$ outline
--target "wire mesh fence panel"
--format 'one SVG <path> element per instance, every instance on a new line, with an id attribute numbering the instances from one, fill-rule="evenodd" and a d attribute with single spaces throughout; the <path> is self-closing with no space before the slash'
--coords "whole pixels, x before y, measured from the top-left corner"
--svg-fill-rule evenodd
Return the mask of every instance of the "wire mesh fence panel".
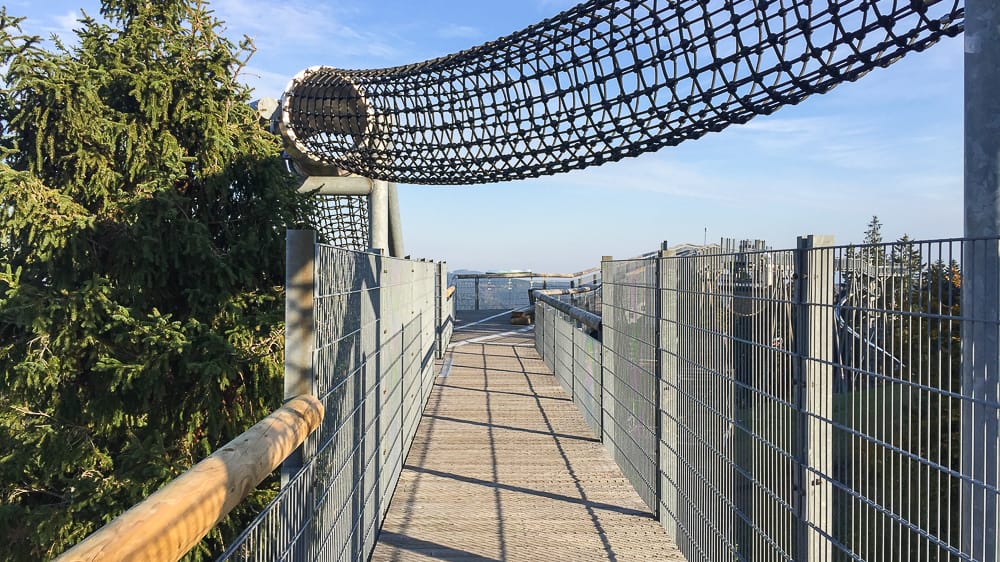
<path id="1" fill-rule="evenodd" d="M 562 313 L 552 310 L 555 320 L 554 349 L 555 347 L 554 370 L 555 376 L 569 397 L 574 396 L 574 342 L 573 338 L 574 326 Z"/>
<path id="2" fill-rule="evenodd" d="M 999 409 L 996 397 L 980 402 L 962 384 L 962 332 L 976 311 L 962 311 L 963 270 L 973 262 L 963 263 L 963 251 L 992 245 L 995 265 L 996 242 L 949 240 L 830 248 L 836 271 L 836 300 L 830 312 L 836 323 L 834 346 L 834 411 L 829 423 L 833 431 L 834 485 L 833 508 L 838 515 L 833 530 L 833 549 L 837 559 L 971 560 L 970 549 L 995 539 L 995 533 L 970 517 L 964 523 L 970 536 L 964 547 L 961 539 L 963 482 L 981 508 L 997 507 L 996 485 L 963 474 L 962 459 L 970 432 L 978 433 L 963 415 L 963 409 L 976 404 L 995 420 Z M 981 449 L 996 467 L 995 432 L 992 441 L 979 442 Z M 973 323 L 996 334 L 999 319 L 995 316 Z M 995 285 L 998 275 L 995 266 L 991 276 Z"/>
<path id="3" fill-rule="evenodd" d="M 370 553 L 433 381 L 433 357 L 435 346 L 435 264 L 384 257 L 321 245 L 316 247 L 314 313 L 315 317 L 314 392 L 324 404 L 326 414 L 320 428 L 306 441 L 304 466 L 220 559 L 229 560 L 365 560 Z"/>
<path id="4" fill-rule="evenodd" d="M 596 436 L 601 437 L 602 410 L 601 403 L 603 394 L 601 377 L 602 371 L 602 346 L 600 340 L 587 333 L 586 329 L 568 316 L 542 301 L 537 301 L 535 307 L 535 346 L 545 363 L 554 365 L 553 372 L 567 393 L 574 401 L 587 423 L 594 431 Z"/>
<path id="5" fill-rule="evenodd" d="M 657 410 L 658 378 L 656 366 L 657 332 L 657 259 L 606 261 L 602 264 L 603 380 L 603 438 L 622 470 L 650 509 L 657 510 Z"/>
<path id="6" fill-rule="evenodd" d="M 475 279 L 461 278 L 454 278 L 454 285 L 456 289 L 454 298 L 457 311 L 463 311 L 478 310 L 478 287 Z"/>
<path id="7" fill-rule="evenodd" d="M 551 308 L 547 310 L 545 317 L 546 323 L 545 329 L 546 347 L 544 355 L 545 359 L 544 362 L 550 371 L 554 372 L 556 365 L 555 361 L 556 353 L 556 327 L 558 312 Z"/>
<path id="8" fill-rule="evenodd" d="M 446 262 L 437 263 L 437 270 L 435 276 L 435 300 L 437 340 L 436 344 L 437 350 L 436 357 L 442 360 L 450 342 L 454 328 L 454 291 L 450 295 Z"/>
<path id="9" fill-rule="evenodd" d="M 995 537 L 988 513 L 997 507 L 996 474 L 975 471 L 975 466 L 997 466 L 995 420 L 1000 407 L 996 396 L 975 396 L 969 381 L 982 383 L 989 370 L 963 369 L 962 330 L 972 326 L 991 335 L 1000 332 L 995 297 L 981 299 L 982 306 L 995 311 L 974 319 L 960 310 L 964 270 L 975 267 L 997 289 L 996 240 L 948 240 L 824 248 L 811 238 L 795 250 L 771 251 L 758 244 L 731 246 L 689 257 L 665 257 L 661 264 L 661 519 L 689 559 L 795 560 L 985 560 Z"/>
<path id="10" fill-rule="evenodd" d="M 681 258 L 665 257 L 662 264 L 664 283 L 661 361 L 663 365 L 663 464 L 664 502 L 663 519 L 689 559 L 735 559 L 772 560 L 795 559 L 794 525 L 796 471 L 794 465 L 793 381 L 789 347 L 792 337 L 791 314 L 795 253 L 769 252 L 759 245 L 708 251 L 700 256 Z"/>
<path id="11" fill-rule="evenodd" d="M 601 425 L 602 414 L 601 405 L 601 399 L 603 392 L 601 380 L 602 366 L 601 351 L 601 342 L 579 328 L 572 331 L 574 353 L 573 354 L 573 399 L 585 420 L 598 437 L 602 432 Z"/>
<path id="12" fill-rule="evenodd" d="M 543 360 L 547 366 L 545 345 L 546 347 L 546 338 L 547 314 L 551 308 L 538 300 L 535 304 L 534 331 L 536 351 Z"/>

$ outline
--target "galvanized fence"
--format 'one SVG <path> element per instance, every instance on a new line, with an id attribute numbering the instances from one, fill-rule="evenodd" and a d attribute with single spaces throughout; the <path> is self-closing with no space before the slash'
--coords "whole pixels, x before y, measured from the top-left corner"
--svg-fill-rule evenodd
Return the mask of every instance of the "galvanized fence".
<path id="1" fill-rule="evenodd" d="M 837 247 L 826 237 L 805 237 L 795 249 L 775 251 L 758 242 L 703 249 L 700 253 L 663 251 L 658 257 L 603 262 L 603 341 L 588 355 L 578 343 L 590 337 L 564 314 L 541 302 L 536 305 L 537 348 L 592 424 L 596 393 L 601 422 L 596 428 L 624 472 L 689 560 L 975 560 L 996 561 L 1000 469 L 997 426 L 1000 409 L 1000 311 L 998 240 L 945 240 Z M 589 377 L 577 357 L 598 358 L 599 376 Z"/>
<path id="2" fill-rule="evenodd" d="M 567 393 L 573 400 L 596 435 L 602 433 L 602 350 L 601 341 L 592 335 L 592 331 L 566 314 L 541 301 L 537 301 L 535 308 L 535 327 L 536 347 Z"/>
<path id="3" fill-rule="evenodd" d="M 323 402 L 326 412 L 322 426 L 310 437 L 297 458 L 290 458 L 283 469 L 283 487 L 276 498 L 220 559 L 264 561 L 287 560 L 367 560 L 373 546 L 433 383 L 436 346 L 447 345 L 448 331 L 442 331 L 443 291 L 444 266 L 433 262 L 405 260 L 314 244 L 311 233 L 289 232 L 289 264 L 302 263 L 298 278 L 289 280 L 289 298 L 286 389 L 305 384 Z M 296 365 L 296 355 L 306 358 Z"/>
<path id="4" fill-rule="evenodd" d="M 530 307 L 529 293 L 535 289 L 552 289 L 576 287 L 597 284 L 600 279 L 600 272 L 597 268 L 574 273 L 541 273 L 525 272 L 503 273 L 467 273 L 454 275 L 453 279 L 456 290 L 455 304 L 458 311 L 490 310 L 506 310 Z M 579 302 L 593 302 L 594 293 L 587 295 L 576 295 L 570 299 L 584 299 Z"/>
<path id="5" fill-rule="evenodd" d="M 446 262 L 439 262 L 437 268 L 435 283 L 435 302 L 437 334 L 437 358 L 442 359 L 447 349 L 455 327 L 455 290 L 449 291 L 447 269 Z"/>

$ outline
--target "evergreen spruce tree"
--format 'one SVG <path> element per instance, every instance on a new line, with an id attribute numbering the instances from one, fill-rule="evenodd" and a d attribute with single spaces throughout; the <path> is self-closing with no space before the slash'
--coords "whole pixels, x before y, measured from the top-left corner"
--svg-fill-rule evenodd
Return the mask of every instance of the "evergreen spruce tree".
<path id="1" fill-rule="evenodd" d="M 294 193 L 280 158 L 280 142 L 261 127 L 236 76 L 253 47 L 246 41 L 237 46 L 220 35 L 220 23 L 200 0 L 104 0 L 101 21 L 82 15 L 77 44 L 44 49 L 37 39 L 23 36 L 17 19 L 0 12 L 0 66 L 6 69 L 0 89 L 0 464 L 0 559 L 41 560 L 65 550 L 276 408 L 281 398 L 284 229 L 309 220 L 311 204 Z M 274 492 L 256 491 L 191 557 L 199 558 L 216 549 Z"/>
<path id="2" fill-rule="evenodd" d="M 883 243 L 881 232 L 882 225 L 877 216 L 873 216 L 866 229 L 865 237 L 863 243 L 869 247 L 862 248 L 862 256 L 865 262 L 877 266 L 885 265 L 886 256 L 885 249 L 879 245 Z"/>

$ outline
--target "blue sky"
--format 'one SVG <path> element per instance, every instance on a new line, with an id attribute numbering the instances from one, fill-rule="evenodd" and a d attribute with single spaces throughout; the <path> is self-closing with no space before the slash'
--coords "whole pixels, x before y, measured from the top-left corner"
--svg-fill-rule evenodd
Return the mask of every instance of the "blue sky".
<path id="1" fill-rule="evenodd" d="M 546 178 L 475 187 L 399 186 L 406 251 L 414 256 L 448 260 L 450 268 L 574 271 L 597 265 L 602 255 L 628 257 L 657 248 L 661 240 L 678 243 L 710 241 L 723 237 L 764 239 L 776 247 L 793 247 L 798 234 L 834 234 L 838 243 L 859 242 L 872 215 L 879 215 L 887 241 L 906 233 L 915 238 L 952 237 L 962 234 L 962 39 L 948 40 L 822 96 L 814 96 L 804 103 L 677 147 L 601 167 Z M 516 31 L 575 4 L 566 0 L 509 0 L 490 2 L 454 0 L 411 1 L 379 0 L 308 1 L 218 0 L 209 3 L 232 36 L 253 36 L 258 50 L 244 77 L 263 96 L 278 97 L 289 79 L 304 68 L 318 64 L 346 68 L 375 68 L 416 62 L 464 49 Z M 96 16 L 99 3 L 87 0 L 64 1 L 8 0 L 8 13 L 27 16 L 26 30 L 41 35 L 69 33 L 81 8 Z"/>

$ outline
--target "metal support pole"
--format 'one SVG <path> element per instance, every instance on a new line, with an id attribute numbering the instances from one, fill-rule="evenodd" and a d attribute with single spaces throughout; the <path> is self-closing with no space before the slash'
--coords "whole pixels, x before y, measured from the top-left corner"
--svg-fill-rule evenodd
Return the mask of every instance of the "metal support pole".
<path id="1" fill-rule="evenodd" d="M 605 398 L 607 377 L 605 375 L 605 367 L 609 356 L 606 345 L 608 339 L 602 334 L 601 348 L 600 399 L 600 414 L 601 418 L 600 423 L 601 431 L 600 438 L 603 443 L 609 443 L 605 431 L 606 425 L 604 421 L 605 417 Z M 607 297 L 610 285 L 603 282 L 611 277 L 608 274 L 613 260 L 612 256 L 606 255 L 601 258 L 602 295 L 601 304 L 602 319 L 611 317 L 612 311 L 608 304 L 609 300 Z M 612 450 L 609 446 L 608 451 Z"/>
<path id="2" fill-rule="evenodd" d="M 405 254 L 398 196 L 398 191 L 395 183 L 388 183 L 388 238 L 390 255 L 394 257 L 401 257 Z"/>
<path id="3" fill-rule="evenodd" d="M 663 414 L 662 403 L 663 369 L 662 322 L 663 318 L 662 301 L 662 279 L 663 251 L 654 260 L 654 304 L 653 308 L 655 321 L 654 330 L 654 399 L 654 437 L 655 461 L 654 480 L 655 514 L 658 521 L 662 521 L 663 513 L 662 505 L 663 489 L 663 453 L 662 449 L 663 437 L 662 430 Z M 666 249 L 666 241 L 661 246 Z"/>
<path id="4" fill-rule="evenodd" d="M 314 377 L 312 355 L 314 347 L 314 322 L 315 254 L 316 232 L 307 230 L 288 230 L 286 237 L 286 277 L 285 334 L 284 400 L 289 400 L 301 394 L 314 394 Z M 281 465 L 281 483 L 284 487 L 304 463 L 304 447 L 300 446 Z"/>
<path id="5" fill-rule="evenodd" d="M 835 276 L 834 269 L 833 236 L 810 236 L 798 237 L 795 272 L 798 283 L 794 311 L 794 340 L 796 361 L 793 367 L 793 401 L 796 411 L 793 449 L 798 466 L 795 478 L 795 505 L 799 525 L 796 543 L 796 560 L 830 560 L 832 555 L 829 537 L 833 535 L 832 509 L 833 505 L 832 486 L 828 476 L 833 474 L 832 428 L 829 422 L 833 417 L 833 335 L 835 331 L 833 314 Z"/>
<path id="6" fill-rule="evenodd" d="M 965 60 L 965 146 L 964 237 L 981 240 L 965 242 L 963 250 L 961 302 L 962 371 L 961 473 L 970 480 L 963 481 L 961 498 L 961 551 L 977 560 L 996 560 L 1000 554 L 998 550 L 998 499 L 997 495 L 1000 442 L 997 413 L 1000 396 L 1000 253 L 996 239 L 1000 234 L 1000 95 L 1000 7 L 995 0 L 966 0 Z"/>
<path id="7" fill-rule="evenodd" d="M 368 196 L 372 191 L 374 180 L 360 176 L 353 175 L 351 176 L 310 176 L 305 178 L 297 189 L 299 193 L 313 193 L 326 196 Z"/>
<path id="8" fill-rule="evenodd" d="M 659 519 L 669 538 L 676 542 L 678 522 L 677 496 L 678 406 L 679 372 L 678 321 L 677 315 L 678 301 L 677 283 L 678 279 L 677 262 L 674 251 L 664 249 L 660 253 L 659 262 L 658 290 L 661 294 L 658 320 L 660 324 L 659 337 L 659 355 L 660 391 L 658 405 L 660 421 L 660 439 L 658 444 L 660 463 L 660 515 Z"/>
<path id="9" fill-rule="evenodd" d="M 752 314 L 755 297 L 751 274 L 753 266 L 746 241 L 742 241 L 730 271 L 732 304 L 730 324 L 733 336 L 731 365 L 734 381 L 732 409 L 734 419 L 732 436 L 732 484 L 734 511 L 732 515 L 733 539 L 737 549 L 738 560 L 754 560 L 754 529 L 760 522 L 755 509 L 754 485 L 758 475 L 755 465 L 756 451 L 754 447 L 754 405 L 752 389 L 757 383 L 757 375 L 752 368 L 753 339 L 756 316 Z"/>
<path id="10" fill-rule="evenodd" d="M 374 250 L 381 250 L 385 256 L 389 253 L 389 193 L 388 182 L 380 180 L 374 180 L 372 191 L 369 197 L 369 247 Z"/>

